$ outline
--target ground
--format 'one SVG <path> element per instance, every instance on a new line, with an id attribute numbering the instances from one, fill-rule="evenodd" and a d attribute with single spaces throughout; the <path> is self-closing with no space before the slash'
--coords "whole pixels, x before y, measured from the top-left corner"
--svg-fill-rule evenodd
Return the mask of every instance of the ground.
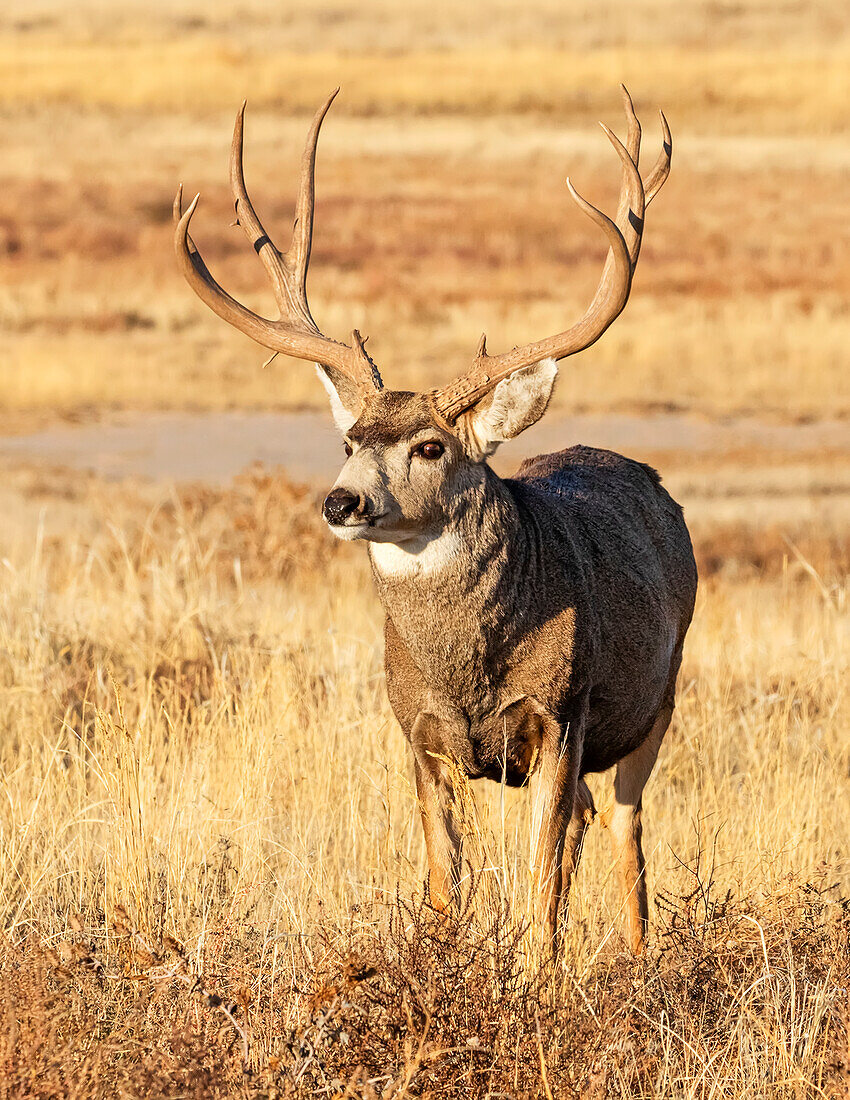
<path id="1" fill-rule="evenodd" d="M 850 414 L 846 100 L 850 89 L 850 16 L 844 3 L 634 4 L 476 3 L 460 14 L 427 2 L 284 5 L 9 2 L 0 15 L 0 328 L 0 469 L 0 916 L 0 1094 L 7 1096 L 507 1096 L 846 1097 L 850 1088 L 850 696 Z M 628 81 L 644 123 L 645 163 L 655 158 L 660 105 L 674 129 L 674 173 L 651 209 L 633 297 L 622 318 L 590 352 L 565 362 L 544 445 L 588 442 L 587 430 L 655 465 L 687 511 L 702 587 L 680 681 L 678 709 L 643 808 L 652 902 L 649 954 L 638 962 L 625 952 L 605 833 L 594 824 L 573 896 L 563 963 L 554 971 L 536 957 L 527 938 L 527 807 L 523 792 L 460 789 L 474 893 L 466 912 L 441 926 L 423 903 L 424 855 L 407 751 L 384 698 L 380 616 L 361 548 L 333 543 L 318 517 L 326 459 L 308 430 L 299 469 L 233 472 L 203 413 L 240 417 L 257 445 L 261 410 L 293 434 L 291 415 L 324 411 L 324 396 L 306 364 L 274 361 L 208 313 L 181 282 L 171 253 L 170 208 L 176 182 L 203 193 L 195 235 L 220 280 L 253 304 L 270 309 L 263 271 L 232 220 L 225 176 L 230 127 L 239 101 L 249 98 L 245 172 L 268 227 L 285 244 L 300 145 L 309 113 L 334 84 L 344 85 L 322 140 L 311 300 L 318 322 L 337 338 L 359 326 L 390 385 L 431 386 L 464 369 L 484 328 L 494 351 L 558 330 L 579 315 L 594 288 L 603 248 L 565 195 L 564 176 L 603 206 L 616 201 L 616 164 L 595 120 L 620 123 L 617 81 Z M 172 432 L 169 462 L 145 464 L 146 434 Z M 129 423 L 133 440 L 113 463 L 106 440 Z"/>

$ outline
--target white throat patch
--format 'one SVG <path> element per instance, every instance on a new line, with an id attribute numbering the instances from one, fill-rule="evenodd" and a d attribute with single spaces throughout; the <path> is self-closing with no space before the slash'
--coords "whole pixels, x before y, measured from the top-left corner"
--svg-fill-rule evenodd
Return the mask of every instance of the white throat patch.
<path id="1" fill-rule="evenodd" d="M 376 542 L 369 543 L 369 551 L 373 565 L 380 576 L 388 579 L 433 576 L 438 575 L 457 560 L 462 548 L 462 541 L 457 532 L 452 530 L 445 530 L 437 537 L 430 539 L 412 539 L 400 544 Z"/>

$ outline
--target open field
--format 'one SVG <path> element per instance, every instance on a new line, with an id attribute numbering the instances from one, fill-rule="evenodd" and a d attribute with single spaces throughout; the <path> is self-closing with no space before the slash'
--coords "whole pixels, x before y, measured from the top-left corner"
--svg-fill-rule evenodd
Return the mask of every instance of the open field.
<path id="1" fill-rule="evenodd" d="M 429 0 L 318 3 L 7 0 L 0 15 L 0 415 L 0 533 L 0 1098 L 284 1097 L 747 1098 L 850 1098 L 850 263 L 849 180 L 850 8 L 844 1 L 478 1 L 455 11 Z M 644 842 L 650 864 L 651 936 L 645 960 L 626 953 L 606 835 L 594 824 L 571 902 L 564 964 L 543 966 L 527 942 L 528 810 L 524 791 L 478 788 L 464 823 L 473 899 L 457 920 L 441 926 L 422 901 L 425 857 L 408 753 L 382 687 L 382 623 L 362 549 L 334 542 L 319 519 L 319 488 L 256 467 L 233 479 L 222 414 L 237 409 L 257 447 L 259 411 L 327 410 L 309 365 L 275 360 L 210 314 L 179 279 L 171 247 L 171 203 L 177 182 L 203 195 L 192 233 L 221 282 L 256 309 L 272 308 L 263 270 L 233 220 L 226 165 L 234 111 L 247 96 L 246 177 L 260 214 L 281 246 L 292 217 L 295 174 L 309 114 L 332 86 L 344 85 L 322 136 L 310 300 L 319 325 L 338 339 L 359 326 L 391 387 L 441 384 L 467 366 L 483 328 L 494 352 L 558 330 L 580 315 L 597 281 L 604 249 L 566 194 L 564 176 L 606 209 L 616 203 L 617 166 L 596 119 L 621 127 L 618 81 L 629 83 L 644 125 L 644 164 L 653 162 L 659 137 L 655 108 L 663 105 L 674 132 L 673 175 L 651 210 L 634 292 L 624 315 L 593 349 L 564 363 L 549 419 L 555 437 L 567 413 L 634 436 L 633 456 L 657 465 L 690 521 L 702 580 L 673 723 L 645 798 Z M 324 476 L 313 417 L 286 445 L 304 452 L 298 476 Z M 173 445 L 151 459 L 152 439 L 172 431 Z M 604 804 L 608 776 L 593 785 Z"/>
<path id="2" fill-rule="evenodd" d="M 592 829 L 570 915 L 566 970 L 536 979 L 512 939 L 525 911 L 527 808 L 523 793 L 482 788 L 468 844 L 486 860 L 477 905 L 459 930 L 438 931 L 418 908 L 425 859 L 405 748 L 381 687 L 381 623 L 362 555 L 323 533 L 314 496 L 258 471 L 218 490 L 106 482 L 51 470 L 8 472 L 4 482 L 3 594 L 0 604 L 2 914 L 6 933 L 2 1073 L 8 1095 L 147 1095 L 222 1095 L 240 1086 L 251 1095 L 305 1095 L 355 1079 L 350 1095 L 400 1095 L 408 1072 L 416 1095 L 540 1095 L 536 1004 L 553 1095 L 838 1096 L 847 1085 L 848 892 L 850 888 L 848 542 L 842 498 L 799 485 L 799 472 L 775 480 L 774 493 L 802 491 L 812 510 L 801 523 L 754 524 L 746 486 L 759 493 L 779 469 L 674 467 L 670 483 L 689 506 L 704 585 L 681 680 L 680 708 L 645 800 L 646 848 L 651 855 L 653 944 L 645 964 L 624 956 L 605 838 Z M 249 1042 L 250 1077 L 242 1078 L 240 1036 L 207 994 L 226 998 Z M 179 974 L 201 972 L 206 992 L 190 996 Z"/>

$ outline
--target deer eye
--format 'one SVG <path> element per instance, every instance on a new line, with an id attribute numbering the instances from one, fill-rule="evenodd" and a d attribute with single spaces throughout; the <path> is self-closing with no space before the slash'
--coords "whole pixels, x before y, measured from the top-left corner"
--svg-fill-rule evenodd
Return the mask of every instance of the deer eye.
<path id="1" fill-rule="evenodd" d="M 438 459 L 443 455 L 445 448 L 441 443 L 434 441 L 428 441 L 421 444 L 416 447 L 414 453 L 428 460 L 432 461 Z"/>
<path id="2" fill-rule="evenodd" d="M 347 457 L 351 457 L 353 450 L 350 444 L 346 440 L 344 443 L 344 452 Z"/>

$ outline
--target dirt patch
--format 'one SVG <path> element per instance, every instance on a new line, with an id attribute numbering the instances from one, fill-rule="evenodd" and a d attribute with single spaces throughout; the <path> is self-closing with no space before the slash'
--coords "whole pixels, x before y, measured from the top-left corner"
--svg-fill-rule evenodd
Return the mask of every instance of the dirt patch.
<path id="1" fill-rule="evenodd" d="M 178 413 L 124 414 L 95 423 L 57 425 L 23 435 L 0 438 L 0 458 L 27 463 L 61 465 L 113 479 L 130 477 L 224 483 L 256 462 L 285 469 L 296 481 L 325 481 L 335 475 L 343 459 L 339 439 L 327 414 L 232 411 L 206 414 Z M 745 418 L 711 422 L 673 413 L 641 417 L 624 415 L 549 417 L 499 452 L 493 464 L 501 474 L 509 474 L 527 456 L 559 450 L 578 442 L 660 462 L 667 455 L 714 457 L 746 451 L 776 452 L 790 456 L 849 449 L 850 430 L 844 421 L 826 421 L 798 424 L 769 423 Z"/>

